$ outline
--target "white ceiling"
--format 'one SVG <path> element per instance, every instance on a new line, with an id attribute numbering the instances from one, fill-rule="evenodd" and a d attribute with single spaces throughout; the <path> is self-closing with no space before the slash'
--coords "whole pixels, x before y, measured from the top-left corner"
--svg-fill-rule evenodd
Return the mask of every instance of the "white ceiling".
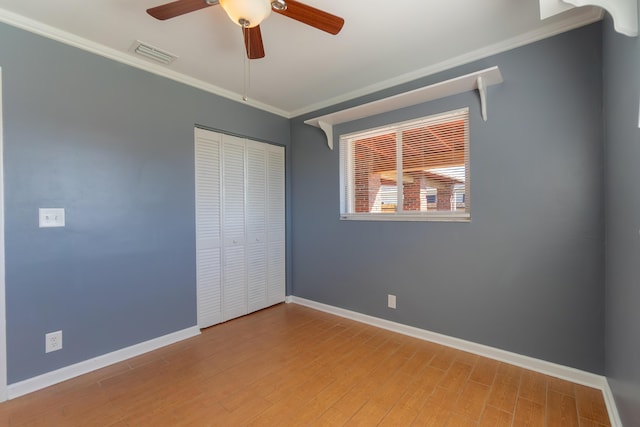
<path id="1" fill-rule="evenodd" d="M 260 27 L 267 57 L 250 62 L 249 104 L 286 117 L 292 117 L 465 63 L 599 20 L 602 15 L 599 9 L 590 7 L 573 9 L 545 20 L 540 20 L 538 0 L 311 0 L 305 0 L 306 4 L 345 18 L 345 24 L 341 32 L 333 36 L 273 12 Z M 244 48 L 241 29 L 229 20 L 221 6 L 214 6 L 165 21 L 158 21 L 148 15 L 145 9 L 169 2 L 162 0 L 0 0 L 0 21 L 8 23 L 201 88 L 240 101 L 243 93 Z M 132 53 L 131 46 L 137 39 L 178 56 L 177 60 L 168 66 L 160 65 Z"/>

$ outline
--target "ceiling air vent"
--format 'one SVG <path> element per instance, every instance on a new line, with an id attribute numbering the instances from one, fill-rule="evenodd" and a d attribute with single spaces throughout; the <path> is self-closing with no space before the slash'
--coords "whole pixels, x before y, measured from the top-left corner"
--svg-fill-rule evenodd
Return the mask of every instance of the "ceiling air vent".
<path id="1" fill-rule="evenodd" d="M 167 65 L 171 63 L 178 58 L 177 56 L 144 43 L 139 41 L 135 41 L 131 49 L 133 52 L 137 54 L 153 60 L 160 63 Z"/>

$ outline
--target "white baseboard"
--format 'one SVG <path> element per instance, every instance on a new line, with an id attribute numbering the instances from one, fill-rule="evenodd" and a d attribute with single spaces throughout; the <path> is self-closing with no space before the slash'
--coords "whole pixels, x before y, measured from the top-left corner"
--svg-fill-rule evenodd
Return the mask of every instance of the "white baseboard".
<path id="1" fill-rule="evenodd" d="M 613 394 L 608 381 L 605 380 L 605 384 L 602 390 L 605 402 L 608 412 L 610 420 L 612 427 L 622 427 L 622 422 L 619 414 L 617 408 Z"/>
<path id="2" fill-rule="evenodd" d="M 569 367 L 445 335 L 344 309 L 294 296 L 287 296 L 284 301 L 301 305 L 377 327 L 487 357 L 493 359 L 598 389 L 602 391 L 612 427 L 622 427 L 622 425 L 612 392 L 606 377 Z M 7 386 L 9 400 L 81 375 L 200 334 L 200 329 L 195 326 L 113 352 Z"/>
<path id="3" fill-rule="evenodd" d="M 622 427 L 612 393 L 609 387 L 606 377 L 577 369 L 492 347 L 418 328 L 383 319 L 294 296 L 287 296 L 286 302 L 301 305 L 377 327 L 450 347 L 514 365 L 586 386 L 602 390 L 611 422 L 613 427 Z"/>
<path id="4" fill-rule="evenodd" d="M 8 385 L 7 389 L 9 400 L 50 386 L 110 365 L 177 342 L 200 334 L 200 329 L 196 326 L 169 334 L 122 349 L 49 372 L 32 378 Z"/>

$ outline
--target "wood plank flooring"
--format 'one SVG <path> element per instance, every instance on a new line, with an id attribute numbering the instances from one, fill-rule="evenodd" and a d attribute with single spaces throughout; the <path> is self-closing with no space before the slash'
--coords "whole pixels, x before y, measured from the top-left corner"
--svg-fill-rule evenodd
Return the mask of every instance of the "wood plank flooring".
<path id="1" fill-rule="evenodd" d="M 560 426 L 597 427 L 610 425 L 604 401 L 600 391 L 496 361 L 376 328 L 293 304 L 282 304 L 202 331 L 201 335 L 10 401 L 0 404 L 0 426 L 105 426 L 122 427 L 155 426 L 363 426 Z"/>

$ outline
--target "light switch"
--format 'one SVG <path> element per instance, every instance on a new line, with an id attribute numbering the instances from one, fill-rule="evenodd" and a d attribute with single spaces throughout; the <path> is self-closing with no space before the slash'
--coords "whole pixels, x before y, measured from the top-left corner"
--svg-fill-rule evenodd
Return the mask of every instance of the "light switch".
<path id="1" fill-rule="evenodd" d="M 65 227 L 65 212 L 64 208 L 39 208 L 39 228 L 52 227 Z"/>

